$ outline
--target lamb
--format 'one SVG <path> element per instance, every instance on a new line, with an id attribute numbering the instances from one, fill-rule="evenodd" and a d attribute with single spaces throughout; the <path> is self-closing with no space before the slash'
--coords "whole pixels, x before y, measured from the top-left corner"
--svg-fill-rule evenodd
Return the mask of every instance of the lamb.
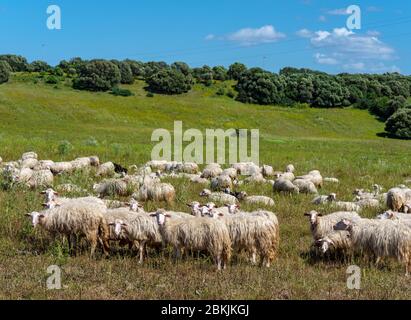
<path id="1" fill-rule="evenodd" d="M 349 236 L 349 231 L 335 231 L 330 233 L 326 236 L 316 241 L 315 244 L 318 248 L 319 247 L 323 254 L 330 251 L 341 251 L 345 254 L 351 253 L 352 247 L 352 242 Z"/>
<path id="2" fill-rule="evenodd" d="M 242 191 L 243 192 L 240 192 L 237 198 L 240 200 L 244 201 L 247 204 L 255 205 L 255 204 L 267 206 L 274 206 L 275 204 L 273 199 L 269 197 L 265 196 L 248 196 L 246 192 Z"/>
<path id="3" fill-rule="evenodd" d="M 282 178 L 279 178 L 281 179 L 277 179 L 274 183 L 273 188 L 274 191 L 287 193 L 294 194 L 299 194 L 299 188 L 290 181 Z"/>
<path id="4" fill-rule="evenodd" d="M 327 236 L 334 231 L 333 226 L 340 221 L 345 218 L 355 220 L 361 218 L 358 214 L 354 212 L 337 212 L 329 214 L 324 216 L 316 211 L 311 211 L 303 215 L 310 217 L 310 227 L 312 235 L 314 241 L 321 239 Z"/>
<path id="5" fill-rule="evenodd" d="M 201 177 L 204 178 L 208 179 L 209 178 L 213 178 L 219 176 L 222 172 L 224 170 L 222 170 L 220 165 L 216 163 L 211 163 L 206 166 L 203 171 Z"/>
<path id="6" fill-rule="evenodd" d="M 29 188 L 34 189 L 40 187 L 48 187 L 53 185 L 53 181 L 54 179 L 53 175 L 50 170 L 39 170 L 37 171 L 33 171 L 31 176 L 25 183 Z"/>
<path id="7" fill-rule="evenodd" d="M 41 160 L 37 162 L 37 163 L 33 169 L 36 170 L 51 170 L 51 168 L 54 164 L 54 161 L 50 160 Z"/>
<path id="8" fill-rule="evenodd" d="M 393 188 L 388 191 L 387 196 L 386 203 L 388 208 L 394 211 L 404 211 L 404 205 L 409 201 L 411 201 L 411 189 L 407 188 L 395 187 L 397 188 Z"/>
<path id="9" fill-rule="evenodd" d="M 104 216 L 106 210 L 105 206 L 96 203 L 78 202 L 71 202 L 58 207 L 40 212 L 34 212 L 26 214 L 31 217 L 33 226 L 35 227 L 39 226 L 54 235 L 59 233 L 68 237 L 70 249 L 72 248 L 71 237 L 75 235 L 85 236 L 91 245 L 90 256 L 93 258 L 98 241 L 100 241 L 103 245 L 103 250 L 105 255 L 108 256 L 109 245 L 108 242 L 109 233 Z"/>
<path id="10" fill-rule="evenodd" d="M 144 201 L 150 200 L 155 201 L 165 201 L 170 204 L 174 201 L 176 193 L 174 188 L 171 184 L 167 183 L 155 183 L 150 185 L 143 185 L 140 189 L 137 194 L 137 200 Z"/>
<path id="11" fill-rule="evenodd" d="M 66 173 L 69 173 L 73 171 L 74 170 L 73 165 L 71 162 L 57 162 L 52 165 L 51 165 L 50 169 L 54 175 L 59 175 Z"/>
<path id="12" fill-rule="evenodd" d="M 234 168 L 227 168 L 223 170 L 222 175 L 227 175 L 232 179 L 237 178 L 237 170 Z"/>
<path id="13" fill-rule="evenodd" d="M 33 152 L 28 152 L 24 153 L 21 157 L 21 160 L 24 161 L 28 159 L 36 159 L 37 161 L 38 157 L 37 153 Z"/>
<path id="14" fill-rule="evenodd" d="M 217 220 L 205 218 L 187 219 L 169 219 L 170 217 L 165 211 L 160 209 L 155 214 L 151 215 L 156 217 L 160 232 L 164 241 L 165 242 L 172 245 L 177 253 L 181 252 L 181 249 L 202 250 L 206 250 L 213 258 L 217 266 L 218 270 L 225 269 L 231 258 L 231 242 L 228 229 L 225 224 Z"/>
<path id="15" fill-rule="evenodd" d="M 277 217 L 272 213 L 268 216 L 262 212 L 231 214 L 226 215 L 221 213 L 217 213 L 211 209 L 209 216 L 213 218 L 224 222 L 228 229 L 233 248 L 234 250 L 239 251 L 244 250 L 251 255 L 251 260 L 252 264 L 256 264 L 257 253 L 260 255 L 260 264 L 270 268 L 270 266 L 277 254 L 280 240 L 279 233 L 279 227 Z"/>
<path id="16" fill-rule="evenodd" d="M 96 173 L 96 176 L 111 176 L 115 174 L 115 166 L 113 162 L 106 162 L 99 166 Z"/>
<path id="17" fill-rule="evenodd" d="M 362 219 L 354 221 L 349 219 L 343 219 L 334 226 L 334 230 L 344 230 L 348 231 L 354 248 L 361 251 L 370 252 L 377 257 L 376 264 L 378 264 L 382 258 L 387 257 L 395 258 L 405 265 L 405 275 L 409 277 L 409 271 L 411 267 L 411 228 L 403 224 L 399 221 L 385 220 L 376 220 Z"/>
<path id="18" fill-rule="evenodd" d="M 264 177 L 270 177 L 274 176 L 274 172 L 273 167 L 267 165 L 263 165 L 262 170 L 261 170 Z"/>
<path id="19" fill-rule="evenodd" d="M 226 188 L 232 188 L 232 181 L 230 177 L 231 176 L 221 174 L 220 175 L 214 178 L 212 178 L 211 183 L 211 189 L 214 190 L 220 190 Z"/>
<path id="20" fill-rule="evenodd" d="M 332 177 L 326 177 L 322 180 L 324 180 L 324 182 L 334 183 L 338 184 L 340 182 L 339 179 Z"/>
<path id="21" fill-rule="evenodd" d="M 238 203 L 238 199 L 234 196 L 220 192 L 213 192 L 213 194 L 210 190 L 206 189 L 202 189 L 204 190 L 200 193 L 200 196 L 204 197 L 208 197 L 209 200 L 214 202 L 218 202 L 226 204 L 236 204 Z"/>
<path id="22" fill-rule="evenodd" d="M 332 207 L 333 207 L 339 210 L 347 211 L 352 212 L 359 212 L 363 209 L 356 203 L 352 202 L 338 201 L 336 201 L 332 203 Z"/>
<path id="23" fill-rule="evenodd" d="M 314 198 L 311 203 L 316 205 L 320 205 L 329 203 L 335 201 L 336 201 L 336 195 L 335 193 L 331 193 L 328 195 L 321 195 Z"/>
<path id="24" fill-rule="evenodd" d="M 300 193 L 317 194 L 319 194 L 315 185 L 311 180 L 307 179 L 303 179 L 297 178 L 297 179 L 293 181 L 293 184 L 298 187 Z"/>
<path id="25" fill-rule="evenodd" d="M 285 172 L 289 173 L 293 173 L 295 172 L 295 168 L 293 164 L 290 164 L 286 166 L 286 170 Z"/>

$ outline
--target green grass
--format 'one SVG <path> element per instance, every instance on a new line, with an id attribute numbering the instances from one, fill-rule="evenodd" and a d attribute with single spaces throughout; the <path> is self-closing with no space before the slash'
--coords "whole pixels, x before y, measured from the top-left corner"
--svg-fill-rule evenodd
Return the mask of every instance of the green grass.
<path id="1" fill-rule="evenodd" d="M 374 183 L 382 184 L 386 188 L 402 183 L 411 176 L 410 162 L 411 142 L 378 137 L 385 126 L 367 112 L 350 108 L 331 110 L 269 106 L 246 105 L 216 94 L 219 84 L 208 88 L 197 86 L 191 92 L 178 96 L 155 95 L 151 98 L 146 96 L 143 81 L 124 87 L 135 94 L 130 97 L 117 97 L 107 93 L 94 93 L 75 91 L 63 83 L 57 86 L 34 82 L 31 76 L 15 75 L 10 82 L 0 87 L 0 155 L 4 161 L 18 159 L 24 151 L 36 150 L 41 159 L 70 160 L 79 156 L 96 154 L 104 161 L 114 161 L 124 165 L 139 164 L 149 160 L 153 145 L 150 141 L 153 130 L 159 128 L 173 129 L 173 120 L 182 120 L 184 129 L 197 128 L 204 132 L 205 128 L 255 128 L 260 130 L 260 162 L 272 165 L 277 170 L 281 170 L 289 163 L 294 163 L 299 174 L 317 168 L 326 176 L 336 176 L 342 182 L 338 185 L 325 185 L 321 193 L 336 192 L 341 199 L 351 200 L 353 188 L 369 188 Z M 77 257 L 68 256 L 65 246 L 58 241 L 54 242 L 41 232 L 33 231 L 23 213 L 41 209 L 42 200 L 38 192 L 24 190 L 0 191 L 0 274 L 0 298 L 27 299 L 37 298 L 78 299 L 214 299 L 365 299 L 411 298 L 411 282 L 403 276 L 404 270 L 397 262 L 387 261 L 379 269 L 357 257 L 354 261 L 314 261 L 309 254 L 311 239 L 308 223 L 303 216 L 304 211 L 313 209 L 310 196 L 289 197 L 272 193 L 268 186 L 250 185 L 243 188 L 250 194 L 265 194 L 273 197 L 276 203 L 275 211 L 280 221 L 281 242 L 279 258 L 269 270 L 248 265 L 243 256 L 233 262 L 227 271 L 218 273 L 207 258 L 191 258 L 174 264 L 167 255 L 150 252 L 150 258 L 140 267 L 136 262 L 136 258 L 120 249 L 109 259 L 88 260 L 85 252 Z M 172 182 L 177 188 L 177 201 L 171 208 L 186 211 L 185 202 L 198 199 L 201 188 L 179 180 Z M 51 264 L 61 265 L 63 272 L 63 291 L 49 291 L 45 289 L 46 269 Z M 362 268 L 362 288 L 359 292 L 346 289 L 346 268 L 353 262 Z M 55 184 L 71 182 L 91 190 L 92 177 L 86 174 L 59 177 Z M 74 146 L 66 155 L 59 154 L 58 147 L 64 139 Z M 165 204 L 146 203 L 146 211 Z M 364 212 L 364 216 L 375 216 L 376 210 Z"/>

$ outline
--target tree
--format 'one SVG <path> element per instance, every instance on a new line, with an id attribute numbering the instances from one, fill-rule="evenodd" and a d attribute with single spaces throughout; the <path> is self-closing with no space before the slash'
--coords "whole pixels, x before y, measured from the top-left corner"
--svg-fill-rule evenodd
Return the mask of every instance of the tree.
<path id="1" fill-rule="evenodd" d="M 72 76 L 79 75 L 85 67 L 88 62 L 89 61 L 83 60 L 79 57 L 75 57 L 68 61 L 64 60 L 61 61 L 57 67 L 61 68 L 65 72 L 70 75 Z"/>
<path id="2" fill-rule="evenodd" d="M 145 76 L 144 75 L 144 64 L 143 62 L 127 59 L 123 61 L 128 64 L 129 64 L 130 67 L 133 75 L 136 78 Z"/>
<path id="3" fill-rule="evenodd" d="M 147 79 L 151 77 L 151 76 L 155 74 L 159 71 L 164 69 L 168 69 L 169 67 L 166 62 L 160 61 L 161 62 L 156 62 L 152 61 L 144 64 L 144 78 Z"/>
<path id="4" fill-rule="evenodd" d="M 1 61 L 0 59 L 0 84 L 7 82 L 8 82 L 10 74 L 11 68 L 9 64 L 5 61 Z"/>
<path id="5" fill-rule="evenodd" d="M 152 92 L 158 93 L 169 94 L 179 94 L 187 92 L 191 89 L 192 84 L 192 80 L 191 76 L 186 76 L 181 72 L 174 69 L 162 69 L 156 73 L 146 80 L 148 84 L 148 90 Z"/>
<path id="6" fill-rule="evenodd" d="M 5 61 L 9 64 L 13 72 L 23 72 L 28 70 L 29 65 L 27 61 L 24 57 L 16 55 L 6 54 L 8 55 L 0 55 L 0 60 Z"/>
<path id="7" fill-rule="evenodd" d="M 382 120 L 385 121 L 390 117 L 397 111 L 405 107 L 407 101 L 405 100 L 407 99 L 402 96 L 397 96 L 399 97 L 395 97 L 392 99 L 388 100 L 388 98 L 383 99 L 383 98 L 374 99 L 378 102 L 372 105 L 369 110 L 373 114 L 377 116 Z"/>
<path id="8" fill-rule="evenodd" d="M 174 62 L 171 66 L 171 68 L 175 70 L 180 72 L 186 76 L 192 75 L 191 74 L 191 68 L 186 63 L 182 62 Z"/>
<path id="9" fill-rule="evenodd" d="M 111 89 L 120 83 L 121 79 L 121 74 L 119 68 L 113 63 L 109 61 L 101 60 L 92 60 L 85 65 L 82 69 L 80 74 L 78 78 L 73 81 L 73 88 L 82 90 L 97 91 L 106 91 Z"/>
<path id="10" fill-rule="evenodd" d="M 284 99 L 284 85 L 283 78 L 275 74 L 263 70 L 259 68 L 253 68 L 242 73 L 235 88 L 238 92 L 237 100 L 246 103 L 253 103 L 265 105 L 276 104 L 281 103 Z"/>
<path id="11" fill-rule="evenodd" d="M 407 139 L 411 139 L 411 107 L 406 107 L 408 108 L 403 108 L 397 111 L 387 120 L 385 130 L 389 133 L 399 138 Z"/>
<path id="12" fill-rule="evenodd" d="M 199 68 L 195 68 L 193 69 L 193 73 L 194 77 L 198 83 L 204 84 L 206 86 L 210 86 L 212 85 L 213 77 L 213 72 L 211 68 L 209 66 L 205 65 L 203 67 Z"/>
<path id="13" fill-rule="evenodd" d="M 242 73 L 244 73 L 247 69 L 247 68 L 244 64 L 236 62 L 236 63 L 233 64 L 229 66 L 228 72 L 227 74 L 229 79 L 236 80 L 238 80 Z"/>
<path id="14" fill-rule="evenodd" d="M 223 81 L 227 80 L 228 76 L 227 73 L 227 69 L 223 66 L 216 66 L 212 68 L 213 74 L 213 79 Z"/>
<path id="15" fill-rule="evenodd" d="M 29 69 L 32 72 L 47 72 L 51 71 L 52 67 L 45 62 L 44 61 L 36 60 L 38 61 L 34 61 L 30 64 Z"/>
<path id="16" fill-rule="evenodd" d="M 126 62 L 115 60 L 111 60 L 111 62 L 115 64 L 119 68 L 121 76 L 121 78 L 120 82 L 123 84 L 132 84 L 134 81 L 134 79 L 132 71 L 130 66 L 131 65 Z"/>

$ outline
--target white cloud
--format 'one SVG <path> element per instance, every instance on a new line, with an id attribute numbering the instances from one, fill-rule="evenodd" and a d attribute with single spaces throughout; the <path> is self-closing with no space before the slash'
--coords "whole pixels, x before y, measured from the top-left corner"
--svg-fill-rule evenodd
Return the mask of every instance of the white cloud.
<path id="1" fill-rule="evenodd" d="M 266 43 L 275 42 L 283 38 L 285 38 L 285 34 L 277 31 L 275 29 L 272 25 L 267 25 L 260 28 L 245 28 L 237 31 L 227 36 L 227 40 L 240 43 L 244 45 L 253 45 L 261 43 Z"/>
<path id="2" fill-rule="evenodd" d="M 352 70 L 361 71 L 365 70 L 365 68 L 366 66 L 364 62 L 356 62 L 354 63 L 349 63 L 342 65 L 343 69 L 348 70 Z"/>
<path id="3" fill-rule="evenodd" d="M 336 59 L 332 57 L 330 57 L 324 54 L 318 53 L 317 52 L 314 56 L 316 60 L 317 63 L 325 65 L 335 65 L 339 64 L 339 61 Z"/>
<path id="4" fill-rule="evenodd" d="M 311 38 L 313 36 L 313 32 L 309 30 L 304 28 L 305 29 L 302 29 L 296 32 L 297 35 L 303 38 Z"/>
<path id="5" fill-rule="evenodd" d="M 327 19 L 326 18 L 324 15 L 322 15 L 319 17 L 319 21 L 324 22 L 326 22 Z"/>
<path id="6" fill-rule="evenodd" d="M 210 34 L 206 36 L 205 39 L 205 40 L 209 41 L 215 39 L 215 35 L 214 34 Z"/>
<path id="7" fill-rule="evenodd" d="M 347 12 L 347 8 L 340 8 L 338 9 L 330 10 L 326 12 L 329 15 L 348 15 L 349 13 Z"/>

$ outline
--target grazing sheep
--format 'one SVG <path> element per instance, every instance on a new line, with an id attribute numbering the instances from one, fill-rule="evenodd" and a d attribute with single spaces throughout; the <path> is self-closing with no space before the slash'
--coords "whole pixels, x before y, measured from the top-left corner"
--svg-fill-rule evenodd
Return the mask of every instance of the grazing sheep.
<path id="1" fill-rule="evenodd" d="M 85 236 L 91 245 L 90 257 L 93 257 L 98 241 L 100 241 L 103 245 L 103 250 L 105 255 L 108 255 L 109 246 L 108 241 L 109 233 L 104 216 L 106 210 L 106 206 L 95 203 L 82 202 L 78 201 L 75 201 L 50 209 L 40 212 L 34 212 L 26 214 L 32 218 L 32 223 L 34 227 L 39 226 L 54 235 L 59 234 L 66 236 L 69 241 L 70 248 L 72 248 L 71 237 L 76 235 Z"/>
<path id="2" fill-rule="evenodd" d="M 332 202 L 332 207 L 338 210 L 356 212 L 360 212 L 362 209 L 358 204 L 353 202 L 339 201 L 336 201 Z"/>
<path id="3" fill-rule="evenodd" d="M 238 171 L 236 172 L 240 175 L 253 176 L 251 175 L 261 174 L 261 170 L 257 165 L 252 162 L 248 162 L 244 163 L 235 163 L 230 166 Z"/>
<path id="4" fill-rule="evenodd" d="M 295 179 L 300 179 L 307 180 L 311 181 L 314 185 L 315 187 L 322 188 L 323 183 L 323 179 L 319 171 L 317 170 L 312 170 L 314 171 L 310 171 L 308 174 L 301 176 L 299 176 Z"/>
<path id="5" fill-rule="evenodd" d="M 256 204 L 260 205 L 269 206 L 274 206 L 275 204 L 273 199 L 269 197 L 265 196 L 248 196 L 246 192 L 245 191 L 241 191 L 243 192 L 240 192 L 237 198 L 240 200 L 244 201 L 247 204 L 256 205 Z"/>
<path id="6" fill-rule="evenodd" d="M 165 160 L 151 160 L 145 165 L 150 167 L 152 171 L 165 171 L 167 163 L 169 163 Z"/>
<path id="7" fill-rule="evenodd" d="M 395 212 L 391 210 L 389 210 L 381 214 L 379 214 L 376 218 L 376 219 L 383 220 L 387 219 L 396 220 L 410 220 L 411 222 L 411 214 L 403 213 L 399 212 Z"/>
<path id="8" fill-rule="evenodd" d="M 177 171 L 180 172 L 190 174 L 196 174 L 199 172 L 199 168 L 197 164 L 192 162 L 185 162 L 183 163 L 179 163 L 176 168 Z"/>
<path id="9" fill-rule="evenodd" d="M 137 194 L 137 200 L 142 201 L 146 201 L 150 200 L 155 201 L 166 201 L 167 203 L 171 203 L 174 201 L 176 193 L 174 188 L 171 184 L 165 183 L 155 183 L 150 185 L 143 185 L 140 189 Z"/>
<path id="10" fill-rule="evenodd" d="M 293 164 L 290 164 L 286 166 L 286 168 L 285 172 L 289 173 L 293 173 L 295 172 L 295 168 Z"/>
<path id="11" fill-rule="evenodd" d="M 24 161 L 28 159 L 36 159 L 37 161 L 38 157 L 37 153 L 33 152 L 28 152 L 24 153 L 21 157 L 21 160 Z"/>
<path id="12" fill-rule="evenodd" d="M 115 171 L 115 166 L 113 162 L 106 162 L 99 166 L 96 173 L 96 176 L 110 176 L 114 175 Z"/>
<path id="13" fill-rule="evenodd" d="M 86 157 L 78 158 L 70 162 L 74 170 L 77 170 L 86 169 L 92 166 L 97 167 L 100 165 L 100 162 L 98 157 L 97 156 L 94 156 L 90 157 Z"/>
<path id="14" fill-rule="evenodd" d="M 331 177 L 325 177 L 324 180 L 324 182 L 334 183 L 338 184 L 339 183 L 339 179 Z"/>
<path id="15" fill-rule="evenodd" d="M 57 186 L 56 189 L 57 192 L 66 193 L 85 193 L 88 191 L 76 185 L 68 183 L 69 184 L 62 184 Z"/>
<path id="16" fill-rule="evenodd" d="M 388 208 L 394 211 L 404 211 L 404 205 L 409 201 L 411 201 L 411 189 L 407 188 L 395 187 L 397 188 L 393 188 L 388 191 L 387 196 L 386 203 Z"/>
<path id="17" fill-rule="evenodd" d="M 222 175 L 227 175 L 232 179 L 237 178 L 237 170 L 234 168 L 227 168 L 223 170 Z"/>
<path id="18" fill-rule="evenodd" d="M 115 195 L 122 196 L 130 196 L 132 193 L 137 191 L 141 185 L 147 184 L 151 184 L 154 180 L 150 177 L 131 176 L 127 176 L 119 179 L 106 179 L 99 183 L 93 185 L 93 191 L 97 193 L 101 197 L 111 196 Z"/>
<path id="19" fill-rule="evenodd" d="M 54 176 L 50 170 L 39 170 L 37 171 L 33 171 L 31 176 L 25 183 L 29 188 L 34 189 L 40 187 L 49 187 L 53 185 Z"/>
<path id="20" fill-rule="evenodd" d="M 51 168 L 54 164 L 54 161 L 50 160 L 39 160 L 36 165 L 33 169 L 34 170 L 51 170 Z"/>
<path id="21" fill-rule="evenodd" d="M 28 158 L 25 160 L 21 161 L 21 165 L 19 166 L 23 169 L 24 168 L 34 169 L 38 164 L 38 160 L 33 158 Z"/>
<path id="22" fill-rule="evenodd" d="M 171 217 L 163 210 L 159 210 L 152 216 L 156 217 L 160 232 L 164 241 L 174 247 L 176 253 L 180 253 L 182 249 L 190 249 L 195 251 L 206 250 L 213 258 L 217 266 L 218 270 L 225 269 L 230 260 L 231 254 L 231 242 L 228 229 L 225 224 L 220 221 L 206 218 L 186 219 L 168 219 Z"/>
<path id="23" fill-rule="evenodd" d="M 297 178 L 297 179 L 293 181 L 293 184 L 298 187 L 300 193 L 315 194 L 319 194 L 315 185 L 312 181 L 307 179 L 303 179 Z"/>
<path id="24" fill-rule="evenodd" d="M 333 231 L 323 238 L 316 240 L 315 246 L 319 247 L 322 253 L 340 251 L 344 253 L 344 254 L 348 254 L 352 249 L 352 242 L 349 236 L 349 231 Z"/>
<path id="25" fill-rule="evenodd" d="M 349 232 L 353 247 L 359 251 L 369 252 L 376 256 L 376 264 L 378 264 L 382 258 L 388 257 L 395 258 L 405 265 L 406 270 L 405 275 L 409 277 L 409 271 L 411 267 L 411 228 L 400 221 L 386 220 L 379 220 L 361 219 L 357 220 L 343 219 L 334 226 L 334 230 L 344 230 Z"/>
<path id="26" fill-rule="evenodd" d="M 203 178 L 209 179 L 210 178 L 214 178 L 218 176 L 222 173 L 223 170 L 222 170 L 220 165 L 216 163 L 209 163 L 204 169 L 201 176 Z"/>
<path id="27" fill-rule="evenodd" d="M 368 208 L 373 208 L 375 209 L 380 207 L 380 203 L 379 200 L 371 198 L 368 198 L 362 199 L 358 196 L 357 196 L 355 204 L 359 206 L 361 209 Z"/>
<path id="28" fill-rule="evenodd" d="M 278 192 L 293 193 L 298 194 L 300 189 L 289 180 L 281 178 L 279 178 L 274 182 L 273 189 L 274 191 Z"/>
<path id="29" fill-rule="evenodd" d="M 320 205 L 329 203 L 335 201 L 336 201 L 336 194 L 334 193 L 332 193 L 328 195 L 321 195 L 314 198 L 311 203 L 316 205 Z"/>
<path id="30" fill-rule="evenodd" d="M 291 181 L 294 181 L 295 179 L 295 175 L 291 172 L 275 172 L 274 175 L 275 179 L 283 179 Z"/>
<path id="31" fill-rule="evenodd" d="M 274 172 L 273 167 L 267 165 L 263 165 L 262 170 L 261 170 L 263 175 L 265 178 L 274 176 Z"/>
<path id="32" fill-rule="evenodd" d="M 129 210 L 128 208 L 118 208 L 116 209 L 107 209 L 104 216 L 107 224 L 109 228 L 109 240 L 114 241 L 121 241 L 128 244 L 130 249 L 132 248 L 133 242 L 128 240 L 128 239 L 121 231 L 121 226 L 116 226 L 116 222 L 121 219 L 121 223 L 130 222 L 136 217 L 137 213 Z"/>
<path id="33" fill-rule="evenodd" d="M 236 197 L 229 194 L 226 194 L 222 192 L 211 192 L 211 191 L 207 189 L 203 189 L 203 190 L 200 194 L 200 196 L 204 197 L 208 197 L 208 198 L 210 201 L 222 203 L 227 204 L 236 204 L 238 203 L 238 199 Z"/>
<path id="34" fill-rule="evenodd" d="M 264 183 L 267 181 L 261 173 L 255 173 L 244 179 L 244 182 L 249 183 Z"/>
<path id="35" fill-rule="evenodd" d="M 343 219 L 347 218 L 348 219 L 360 219 L 360 217 L 357 213 L 353 212 L 337 212 L 329 214 L 324 216 L 316 211 L 311 211 L 303 215 L 310 217 L 310 228 L 314 241 L 321 239 L 325 237 L 334 231 L 333 229 L 334 225 Z"/>
<path id="36" fill-rule="evenodd" d="M 200 175 L 196 175 L 192 176 L 190 179 L 189 178 L 190 182 L 200 184 L 207 184 L 209 183 L 208 179 L 200 177 L 202 176 Z"/>
<path id="37" fill-rule="evenodd" d="M 220 190 L 226 188 L 232 188 L 232 181 L 230 177 L 231 176 L 221 174 L 220 175 L 214 178 L 212 178 L 211 183 L 211 189 L 215 191 Z"/>
<path id="38" fill-rule="evenodd" d="M 71 172 L 74 170 L 73 165 L 71 162 L 57 162 L 52 165 L 51 164 L 50 170 L 51 170 L 53 174 L 58 175 Z"/>

